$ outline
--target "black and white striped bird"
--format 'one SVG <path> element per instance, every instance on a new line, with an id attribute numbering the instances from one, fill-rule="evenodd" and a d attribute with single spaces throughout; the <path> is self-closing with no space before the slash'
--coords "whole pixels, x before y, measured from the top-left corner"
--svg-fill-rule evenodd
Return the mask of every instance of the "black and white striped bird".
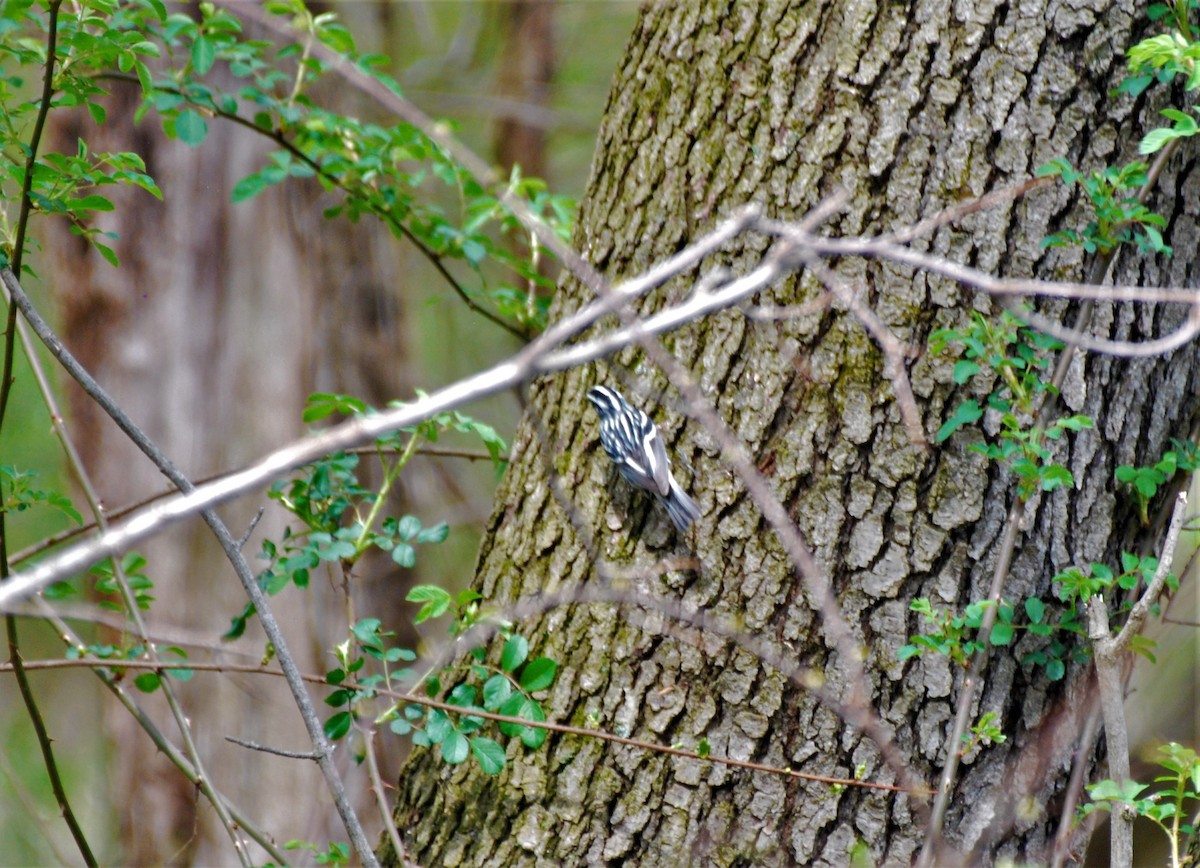
<path id="1" fill-rule="evenodd" d="M 619 393 L 605 386 L 595 386 L 588 391 L 587 398 L 595 407 L 600 419 L 600 436 L 601 444 L 626 481 L 638 488 L 654 493 L 664 504 L 672 521 L 680 531 L 685 531 L 699 515 L 698 506 L 673 478 L 663 439 L 657 427 L 645 413 L 629 404 Z"/>

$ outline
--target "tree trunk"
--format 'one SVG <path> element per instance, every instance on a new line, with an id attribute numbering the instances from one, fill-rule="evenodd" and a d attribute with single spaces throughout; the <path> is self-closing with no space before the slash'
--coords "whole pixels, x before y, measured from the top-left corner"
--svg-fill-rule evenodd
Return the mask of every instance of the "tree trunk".
<path id="1" fill-rule="evenodd" d="M 230 189 L 265 160 L 267 144 L 238 127 L 211 120 L 208 139 L 196 150 L 165 138 L 152 117 L 135 129 L 136 88 L 117 86 L 108 106 L 110 123 L 94 129 L 84 115 L 53 115 L 54 149 L 72 154 L 81 135 L 95 152 L 137 148 L 165 192 L 162 204 L 140 191 L 120 191 L 103 228 L 117 232 L 121 268 L 113 269 L 58 224 L 51 224 L 45 275 L 60 291 L 64 341 L 142 429 L 193 479 L 240 466 L 304 432 L 299 419 L 306 395 L 317 390 L 349 392 L 379 403 L 402 392 L 411 368 L 406 364 L 397 276 L 404 273 L 396 242 L 382 226 L 325 221 L 317 185 L 276 187 L 240 206 L 230 202 Z M 226 734 L 276 746 L 301 747 L 308 741 L 291 696 L 280 680 L 199 677 L 177 687 L 214 785 L 279 839 L 327 840 L 344 835 L 315 765 L 257 753 L 224 741 Z M 233 859 L 228 836 L 192 786 L 163 759 L 124 708 L 108 702 L 106 726 L 114 746 L 110 803 L 119 806 L 124 862 L 147 865 L 184 857 L 195 864 L 224 864 Z M 143 548 L 157 599 L 151 620 L 155 628 L 215 641 L 245 605 L 245 594 L 207 528 L 195 524 L 165 535 Z M 93 480 L 108 509 L 117 508 L 170 488 L 165 479 L 80 390 L 71 387 L 71 428 Z M 284 593 L 271 601 L 299 665 L 304 671 L 324 671 L 323 647 L 345 634 L 340 596 L 323 576 L 315 576 L 308 594 Z M 221 512 L 236 537 L 241 535 L 260 506 L 267 512 L 245 549 L 255 570 L 266 565 L 254 558 L 264 534 L 278 540 L 288 517 L 263 494 Z M 263 633 L 254 621 L 244 640 L 221 648 L 256 660 L 263 654 Z M 144 704 L 167 736 L 178 741 L 178 730 L 158 695 Z M 365 786 L 354 786 L 364 809 L 371 805 Z"/>
<path id="2" fill-rule="evenodd" d="M 616 77 L 576 235 L 576 247 L 613 279 L 632 275 L 695 240 L 739 204 L 755 200 L 778 219 L 799 219 L 837 184 L 848 192 L 848 206 L 823 229 L 832 235 L 875 234 L 904 227 L 945 207 L 1024 180 L 1055 155 L 1088 169 L 1131 159 L 1150 108 L 1109 94 L 1123 76 L 1121 51 L 1135 40 L 1136 3 L 867 3 L 769 4 L 710 1 L 646 5 Z M 964 432 L 926 453 L 908 441 L 877 345 L 852 315 L 833 309 L 767 325 L 728 311 L 664 339 L 747 446 L 811 546 L 864 653 L 872 704 L 915 774 L 933 785 L 944 763 L 963 672 L 940 656 L 898 662 L 897 650 L 926 625 L 908 610 L 915 597 L 957 610 L 986 596 L 1014 486 L 1011 474 L 966 448 L 980 434 Z M 777 642 L 837 687 L 845 670 L 775 533 L 720 460 L 713 438 L 680 414 L 681 403 L 634 350 L 608 363 L 537 383 L 480 553 L 475 586 L 494 606 L 592 581 L 597 557 L 631 569 L 692 548 L 698 568 L 635 580 L 640 590 L 741 622 L 748 634 Z M 508 768 L 494 779 L 472 764 L 449 768 L 434 751 L 416 751 L 402 774 L 395 817 L 414 858 L 422 864 L 847 864 L 854 847 L 865 845 L 876 864 L 907 864 L 925 839 L 907 796 L 803 782 L 553 732 L 539 751 L 510 748 Z M 824 775 L 893 781 L 874 744 L 765 663 L 713 636 L 698 646 L 635 625 L 620 606 L 578 603 L 522 625 L 536 652 L 562 661 L 546 704 L 547 718 L 668 744 L 708 741 L 713 753 Z M 1171 436 L 1185 436 L 1195 408 L 1196 351 L 1190 345 L 1167 358 L 1130 361 L 1092 355 L 1075 362 L 1062 393 L 1068 409 L 1095 418 L 1097 426 L 1056 447 L 1078 486 L 1030 500 L 1004 594 L 1051 597 L 1051 577 L 1069 564 L 1110 563 L 1131 543 L 1137 521 L 1112 481 L 1116 465 L 1156 460 Z M 967 756 L 945 822 L 947 840 L 970 863 L 1047 860 L 1076 743 L 1090 709 L 1090 665 L 1071 662 L 1060 682 L 1018 662 L 1041 641 L 1031 636 L 992 653 L 972 718 L 994 710 L 1008 739 Z M 1039 249 L 1042 236 L 1086 221 L 1069 190 L 1056 186 L 973 216 L 915 246 L 1000 276 L 1083 279 L 1081 255 Z M 615 383 L 662 424 L 681 481 L 703 512 L 694 535 L 675 536 L 662 510 L 615 479 L 583 392 L 597 381 Z M 972 310 L 996 311 L 990 298 L 942 279 L 880 261 L 839 262 L 839 274 L 901 339 L 919 347 L 934 328 L 964 324 Z M 1196 233 L 1196 177 L 1177 159 L 1164 174 L 1156 209 L 1168 216 L 1175 259 L 1122 255 L 1114 273 L 1119 283 L 1185 284 Z M 931 435 L 970 392 L 952 385 L 949 359 L 924 354 L 909 367 L 925 428 Z M 1166 334 L 1183 320 L 1178 307 L 1099 305 L 1092 328 L 1105 336 L 1134 340 Z M 586 551 L 548 482 L 552 463 L 598 549 Z M 807 274 L 778 286 L 762 301 L 791 305 L 816 296 L 819 284 Z M 718 258 L 739 274 L 758 260 L 767 243 L 751 237 Z M 587 300 L 579 284 L 566 282 L 557 303 L 560 316 Z M 694 275 L 651 296 L 643 314 L 686 292 Z"/>

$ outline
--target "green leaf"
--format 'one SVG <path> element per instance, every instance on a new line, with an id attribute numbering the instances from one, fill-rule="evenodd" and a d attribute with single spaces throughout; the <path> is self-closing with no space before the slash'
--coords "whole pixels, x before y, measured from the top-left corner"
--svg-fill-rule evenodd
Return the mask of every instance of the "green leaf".
<path id="1" fill-rule="evenodd" d="M 231 198 L 232 202 L 237 203 L 247 200 L 256 196 L 269 186 L 271 182 L 258 172 L 244 178 L 233 186 Z"/>
<path id="2" fill-rule="evenodd" d="M 178 138 L 186 144 L 192 147 L 200 145 L 206 137 L 208 129 L 206 121 L 194 110 L 188 109 L 181 112 L 175 120 L 175 132 Z"/>
<path id="3" fill-rule="evenodd" d="M 506 641 L 501 658 L 501 668 L 505 671 L 511 673 L 527 659 L 529 646 L 527 638 L 515 633 Z"/>
<path id="4" fill-rule="evenodd" d="M 966 401 L 957 408 L 954 413 L 941 427 L 936 436 L 936 440 L 939 444 L 948 438 L 961 427 L 976 423 L 982 416 L 984 412 L 976 400 L 971 399 Z"/>
<path id="5" fill-rule="evenodd" d="M 980 371 L 981 367 L 978 363 L 970 360 L 963 359 L 956 362 L 953 369 L 953 376 L 954 382 L 960 385 L 964 384 Z"/>
<path id="6" fill-rule="evenodd" d="M 427 603 L 419 611 L 413 622 L 419 624 L 428 619 L 439 617 L 449 609 L 452 599 L 450 594 L 440 587 L 429 585 L 419 585 L 411 589 L 406 597 L 408 602 L 423 602 Z"/>
<path id="7" fill-rule="evenodd" d="M 405 542 L 399 542 L 391 549 L 391 556 L 394 562 L 400 566 L 407 568 L 412 568 L 416 562 L 415 550 L 412 545 Z M 445 609 L 436 613 L 440 615 Z M 430 617 L 435 617 L 438 615 L 433 615 Z"/>
<path id="8" fill-rule="evenodd" d="M 475 685 L 467 684 L 460 684 L 452 690 L 447 699 L 450 704 L 467 708 L 475 708 L 476 690 Z"/>
<path id="9" fill-rule="evenodd" d="M 352 717 L 349 711 L 340 711 L 331 716 L 324 724 L 324 730 L 326 737 L 335 741 L 344 737 L 349 731 L 352 721 Z"/>
<path id="10" fill-rule="evenodd" d="M 445 541 L 448 536 L 449 530 L 448 523 L 441 521 L 438 525 L 421 529 L 415 538 L 418 543 L 440 543 Z"/>
<path id="11" fill-rule="evenodd" d="M 441 743 L 441 751 L 443 759 L 450 764 L 459 764 L 466 760 L 471 752 L 467 737 L 456 730 L 452 730 Z"/>
<path id="12" fill-rule="evenodd" d="M 206 36 L 200 36 L 193 43 L 191 49 L 191 61 L 197 76 L 203 76 L 210 70 L 216 60 L 216 48 L 214 42 Z"/>
<path id="13" fill-rule="evenodd" d="M 112 248 L 92 238 L 93 245 L 105 260 L 113 267 L 119 267 L 119 260 L 117 255 Z"/>
<path id="14" fill-rule="evenodd" d="M 351 628 L 353 633 L 360 643 L 367 644 L 377 644 L 380 640 L 378 633 L 381 626 L 381 621 L 377 618 L 363 618 Z"/>
<path id="15" fill-rule="evenodd" d="M 1031 597 L 1025 600 L 1024 606 L 1029 620 L 1034 624 L 1041 624 L 1043 620 L 1045 612 L 1045 604 L 1039 598 Z"/>
<path id="16" fill-rule="evenodd" d="M 556 674 L 557 664 L 555 660 L 545 657 L 540 657 L 530 662 L 523 670 L 519 679 L 521 687 L 527 691 L 532 692 L 544 689 L 551 685 Z"/>
<path id="17" fill-rule="evenodd" d="M 160 676 L 156 673 L 152 672 L 144 672 L 135 677 L 134 682 L 137 689 L 145 693 L 151 693 L 158 689 L 161 684 Z"/>
<path id="18" fill-rule="evenodd" d="M 114 206 L 112 202 L 104 196 L 94 194 L 74 199 L 67 200 L 67 207 L 76 211 L 85 211 L 85 210 L 110 212 L 114 210 Z"/>
<path id="19" fill-rule="evenodd" d="M 397 532 L 400 538 L 406 542 L 412 541 L 421 530 L 421 522 L 414 515 L 406 515 L 400 519 L 397 528 Z"/>
<path id="20" fill-rule="evenodd" d="M 519 737 L 523 744 L 532 749 L 538 749 L 544 744 L 548 732 L 545 728 L 522 727 Z M 520 716 L 529 720 L 537 722 L 545 722 L 545 715 L 540 705 L 535 701 L 527 700 L 524 705 Z"/>
<path id="21" fill-rule="evenodd" d="M 513 693 L 510 681 L 503 675 L 495 674 L 484 683 L 482 690 L 484 709 L 490 711 L 495 711 L 508 700 Z"/>
<path id="22" fill-rule="evenodd" d="M 1008 645 L 1012 640 L 1014 633 L 1014 629 L 1011 624 L 1003 623 L 997 623 L 993 625 L 990 637 L 990 643 L 994 645 Z"/>
<path id="23" fill-rule="evenodd" d="M 367 412 L 367 406 L 363 401 L 352 396 L 334 393 L 318 393 L 309 394 L 302 415 L 302 421 L 310 424 L 336 414 L 351 416 Z M 237 200 L 235 186 L 235 202 Z"/>
<path id="24" fill-rule="evenodd" d="M 481 736 L 475 736 L 470 739 L 470 749 L 482 769 L 486 774 L 493 775 L 499 774 L 505 766 L 506 756 L 504 749 L 496 742 L 489 738 Z"/>

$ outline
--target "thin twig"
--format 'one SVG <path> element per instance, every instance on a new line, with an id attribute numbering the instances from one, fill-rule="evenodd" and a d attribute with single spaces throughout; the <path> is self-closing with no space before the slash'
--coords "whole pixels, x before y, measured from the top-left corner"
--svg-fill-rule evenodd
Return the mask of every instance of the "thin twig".
<path id="1" fill-rule="evenodd" d="M 319 756 L 318 762 L 339 814 L 360 860 L 369 868 L 376 868 L 378 861 L 350 803 L 333 758 L 333 746 L 326 737 L 286 641 L 265 597 L 236 541 L 225 524 L 211 508 L 201 507 L 200 515 L 213 532 L 234 569 L 257 613 L 265 633 L 273 645 L 310 738 Z M 30 326 L 59 362 L 84 390 L 154 464 L 184 493 L 183 499 L 196 496 L 197 489 L 162 451 L 149 439 L 73 356 L 37 312 L 12 272 L 5 268 L 1 275 L 13 304 L 18 306 Z M 121 534 L 118 528 L 101 534 L 101 538 Z M 0 595 L 9 590 L 8 585 L 0 586 Z M 9 584 L 19 581 L 15 576 Z"/>
<path id="2" fill-rule="evenodd" d="M 80 488 L 98 527 L 103 531 L 108 526 L 94 485 L 68 432 L 61 412 L 35 349 L 34 342 L 28 334 L 23 321 L 18 321 L 18 331 L 33 377 L 52 421 L 52 427 L 64 451 L 69 468 Z M 198 777 L 198 787 L 212 806 L 219 821 L 229 837 L 242 864 L 248 867 L 251 863 L 250 855 L 234 820 L 227 809 L 223 795 L 217 790 L 211 777 L 207 772 L 194 738 L 189 720 L 180 703 L 173 685 L 164 679 L 160 684 L 171 714 L 179 730 L 186 751 Z M 125 631 L 131 622 L 150 662 L 161 662 L 156 643 L 152 640 L 121 560 L 117 557 L 111 561 L 117 588 L 122 600 L 127 621 L 120 628 Z"/>
<path id="3" fill-rule="evenodd" d="M 68 797 L 58 769 L 51 738 L 23 667 L 16 618 L 7 614 L 5 623 L 10 660 L 14 668 L 15 679 L 38 743 L 51 788 L 64 820 L 85 864 L 94 867 L 97 862 Z M 15 229 L 15 249 L 12 253 L 12 268 L 16 274 L 21 273 L 29 219 L 32 212 L 32 186 L 40 146 L 53 95 L 54 68 L 57 62 L 57 23 L 62 0 L 50 0 L 48 7 L 46 58 L 42 79 L 42 91 L 27 150 L 19 203 L 19 213 Z M 11 396 L 17 325 L 17 307 L 10 302 L 7 310 L 2 372 L 0 376 L 0 430 L 5 419 Z M 5 510 L 0 510 L 0 584 L 9 579 L 8 534 Z"/>
<path id="4" fill-rule="evenodd" d="M 316 761 L 319 757 L 315 751 L 300 752 L 260 744 L 256 742 L 226 735 L 225 740 L 243 747 L 253 750 L 292 759 L 296 759 Z"/>
<path id="5" fill-rule="evenodd" d="M 111 661 L 94 659 L 62 661 L 74 663 L 86 662 L 89 669 L 126 709 L 164 756 L 198 789 L 201 783 L 200 776 L 187 757 L 167 739 L 154 722 L 141 708 L 122 683 L 113 677 Z M 278 865 L 286 864 L 287 860 L 272 840 L 249 816 L 225 799 L 230 814 L 238 827 L 260 846 Z M 41 611 L 37 614 L 52 624 L 60 638 L 71 647 L 87 654 L 87 645 L 58 615 L 46 602 L 37 598 Z M 132 668 L 154 670 L 177 668 L 167 664 L 162 666 L 145 661 L 132 662 Z M 56 663 L 60 661 L 39 661 L 37 668 L 58 668 L 44 666 L 48 662 Z"/>
<path id="6" fill-rule="evenodd" d="M 436 700 L 419 693 L 405 692 L 360 684 L 351 678 L 342 682 L 346 688 L 366 690 L 403 702 L 503 723 L 520 725 L 564 734 L 581 736 L 666 754 L 813 782 L 883 791 L 925 795 L 926 791 L 893 784 L 811 774 L 774 766 L 710 754 L 702 755 L 696 752 L 598 730 L 489 712 L 476 708 L 466 709 L 462 706 Z M 161 665 L 143 661 L 115 661 L 95 659 L 64 659 L 59 660 L 27 661 L 26 666 L 31 670 L 89 668 L 144 670 L 159 669 L 165 670 L 180 669 L 276 676 L 283 676 L 283 671 L 257 666 L 230 664 L 211 664 L 183 661 L 165 661 Z M 314 674 L 302 674 L 302 680 L 328 687 L 327 677 Z M 11 670 L 11 665 L 0 663 L 0 672 Z M 230 740 L 248 747 L 254 746 L 226 736 Z M 308 754 L 298 754 L 295 758 L 308 759 Z M 280 752 L 275 749 L 262 748 L 268 752 Z M 814 684 L 820 677 L 814 675 L 811 680 Z M 291 752 L 282 752 L 283 756 L 291 756 Z M 565 598 L 569 603 L 579 601 Z"/>
<path id="7" fill-rule="evenodd" d="M 407 848 L 392 818 L 391 809 L 380 772 L 374 743 L 376 733 L 372 730 L 362 732 L 365 759 L 372 790 L 385 831 L 388 836 L 397 860 L 407 868 L 416 864 L 409 859 Z"/>

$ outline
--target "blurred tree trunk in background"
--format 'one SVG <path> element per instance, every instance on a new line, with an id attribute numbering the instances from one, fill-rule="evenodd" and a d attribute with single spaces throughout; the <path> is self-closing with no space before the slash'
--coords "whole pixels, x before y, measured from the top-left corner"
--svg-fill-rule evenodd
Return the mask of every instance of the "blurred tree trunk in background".
<path id="1" fill-rule="evenodd" d="M 135 90 L 117 88 L 106 126 L 85 132 L 94 150 L 139 150 L 164 191 L 165 203 L 136 192 L 125 195 L 104 226 L 132 244 L 115 243 L 122 267 L 114 270 L 59 227 L 44 275 L 57 290 L 65 341 L 143 430 L 193 479 L 240 466 L 303 432 L 299 417 L 306 395 L 315 390 L 346 391 L 377 402 L 399 395 L 410 381 L 398 245 L 381 226 L 324 220 L 320 211 L 330 203 L 314 185 L 289 184 L 235 207 L 229 197 L 235 183 L 262 164 L 267 150 L 261 140 L 239 128 L 213 121 L 204 147 L 193 149 L 166 139 L 152 119 L 134 130 Z M 256 753 L 223 741 L 227 735 L 292 749 L 306 744 L 306 736 L 284 684 L 272 678 L 199 678 L 178 686 L 215 785 L 281 838 L 336 839 L 341 832 L 314 764 Z M 205 803 L 197 835 L 195 790 L 156 752 L 123 708 L 108 702 L 106 722 L 113 739 L 112 798 L 124 823 L 125 862 L 155 864 L 185 848 L 187 862 L 219 865 L 231 859 L 228 840 Z M 147 572 L 162 598 L 186 601 L 182 612 L 155 611 L 152 624 L 186 626 L 188 638 L 212 646 L 245 604 L 244 592 L 207 528 L 193 522 L 146 547 Z M 113 509 L 166 489 L 168 483 L 89 400 L 71 386 L 71 428 L 83 447 L 84 460 L 106 505 Z M 327 668 L 319 637 L 341 636 L 340 606 L 322 574 L 317 574 L 308 594 L 284 593 L 273 604 L 303 670 L 321 672 Z M 269 505 L 265 493 L 221 510 L 235 536 L 241 536 L 258 508 Z M 264 533 L 278 538 L 284 515 L 271 508 L 245 549 L 255 570 L 266 565 L 252 558 Z M 230 659 L 245 663 L 263 656 L 263 636 L 255 624 Z M 55 148 L 71 152 L 80 129 L 56 112 Z M 178 736 L 160 695 L 145 698 L 166 734 Z"/>
<path id="2" fill-rule="evenodd" d="M 193 478 L 238 467 L 304 432 L 299 418 L 305 397 L 315 390 L 346 392 L 376 404 L 410 393 L 419 380 L 410 366 L 412 287 L 404 284 L 414 255 L 377 223 L 324 220 L 321 210 L 336 201 L 311 183 L 275 187 L 247 203 L 231 204 L 233 184 L 262 164 L 268 149 L 262 140 L 226 123 L 210 122 L 209 138 L 196 150 L 166 139 L 152 118 L 134 130 L 135 90 L 117 88 L 106 126 L 86 132 L 95 149 L 137 149 L 166 194 L 163 204 L 137 192 L 126 195 L 104 226 L 136 244 L 116 244 L 122 268 L 113 269 L 60 228 L 49 248 L 63 251 L 43 272 L 58 291 L 65 341 L 137 422 Z M 307 740 L 290 695 L 280 680 L 201 677 L 180 688 L 216 785 L 278 836 L 330 841 L 345 836 L 314 765 L 248 751 L 222 740 L 227 734 L 278 746 L 302 746 Z M 120 804 L 127 861 L 153 865 L 187 845 L 187 859 L 199 865 L 229 861 L 228 839 L 206 807 L 196 836 L 195 792 L 155 751 L 123 709 L 109 703 L 107 721 L 117 753 L 112 761 L 113 803 Z M 245 604 L 244 593 L 206 527 L 192 523 L 147 547 L 148 573 L 165 598 L 187 600 L 185 612 L 156 612 L 154 623 L 186 624 L 191 638 L 212 645 Z M 166 489 L 165 480 L 79 391 L 71 387 L 72 426 L 84 447 L 84 459 L 110 509 Z M 323 575 L 315 575 L 308 594 L 284 593 L 273 602 L 302 670 L 321 673 L 327 668 L 326 645 L 345 635 L 344 606 Z M 399 624 L 404 586 L 364 580 L 359 586 L 363 609 Z M 404 479 L 409 486 L 439 491 L 452 511 L 456 486 L 430 461 L 417 461 Z M 242 534 L 258 507 L 269 505 L 265 494 L 222 510 L 235 535 Z M 278 538 L 285 517 L 271 507 L 245 550 L 252 557 L 264 535 Z M 236 647 L 240 663 L 263 655 L 262 633 L 255 627 Z M 78 129 L 56 112 L 55 147 L 72 152 Z M 370 803 L 361 779 L 349 788 L 366 810 Z M 363 579 L 387 571 L 363 561 Z M 369 479 L 378 469 L 364 458 L 363 475 Z M 159 724 L 175 736 L 164 709 Z"/>
<path id="3" fill-rule="evenodd" d="M 736 206 L 755 200 L 777 219 L 799 219 L 836 184 L 848 190 L 848 205 L 825 229 L 835 235 L 888 232 L 954 204 L 1029 178 L 1041 163 L 1061 154 L 1083 168 L 1129 160 L 1143 128 L 1128 99 L 1112 99 L 1139 4 L 1105 1 L 1084 9 L 1047 0 L 1023 4 L 872 3 L 768 4 L 711 1 L 645 5 L 614 82 L 574 245 L 613 279 L 637 273 L 706 232 Z M 865 654 L 870 699 L 916 773 L 932 783 L 943 764 L 962 673 L 940 656 L 899 663 L 896 651 L 923 626 L 908 609 L 913 598 L 929 597 L 940 610 L 985 598 L 1012 492 L 1012 476 L 968 449 L 972 430 L 925 454 L 905 434 L 878 347 L 851 315 L 832 309 L 777 323 L 758 323 L 730 310 L 664 339 L 756 458 L 815 553 Z M 858 841 L 876 864 L 907 864 L 924 839 L 905 797 L 852 787 L 839 790 L 552 732 L 541 750 L 510 749 L 505 772 L 492 779 L 473 763 L 450 767 L 432 749 L 415 752 L 402 773 L 395 819 L 413 858 L 425 865 L 609 864 L 847 864 Z M 523 422 L 482 548 L 474 586 L 497 607 L 592 579 L 597 556 L 630 568 L 685 549 L 659 509 L 614 480 L 583 392 L 595 381 L 614 382 L 657 417 L 703 515 L 693 536 L 698 570 L 637 577 L 635 587 L 742 622 L 749 633 L 778 642 L 845 691 L 846 662 L 827 644 L 810 598 L 758 509 L 721 464 L 713 438 L 685 419 L 663 381 L 631 350 L 610 363 L 537 382 L 527 414 L 548 430 L 545 443 Z M 712 636 L 701 647 L 634 626 L 618 606 L 576 604 L 521 626 L 535 653 L 561 661 L 546 704 L 548 718 L 668 744 L 709 742 L 713 753 L 824 775 L 890 780 L 873 743 L 757 659 Z M 1063 391 L 1066 405 L 1097 424 L 1061 448 L 1079 487 L 1032 501 L 1004 592 L 1011 599 L 1050 594 L 1050 578 L 1068 564 L 1115 560 L 1137 527 L 1126 500 L 1113 490 L 1113 468 L 1160 455 L 1170 436 L 1185 436 L 1196 405 L 1197 354 L 1191 345 L 1168 358 L 1127 361 L 1094 355 L 1077 361 Z M 967 758 L 947 818 L 947 839 L 972 863 L 1047 861 L 1075 745 L 1089 711 L 1089 667 L 1073 663 L 1058 683 L 1016 661 L 1040 639 L 993 653 L 974 715 L 996 711 L 1009 739 Z M 998 275 L 1082 277 L 1080 253 L 1040 250 L 1045 233 L 1087 220 L 1058 186 L 972 216 L 916 245 Z M 964 324 L 973 309 L 995 311 L 992 300 L 948 281 L 887 263 L 850 261 L 838 265 L 840 276 L 902 340 L 921 346 L 935 327 Z M 1154 202 L 1170 222 L 1176 259 L 1121 257 L 1117 282 L 1164 286 L 1192 281 L 1198 202 L 1194 167 L 1173 162 Z M 933 433 L 967 394 L 952 385 L 949 360 L 924 356 L 910 364 L 925 429 Z M 1093 326 L 1107 336 L 1133 340 L 1169 333 L 1183 320 L 1179 308 L 1098 306 Z M 600 551 L 586 551 L 547 483 L 547 451 Z M 779 286 L 762 301 L 790 305 L 817 296 L 819 285 L 808 274 Z M 717 258 L 738 274 L 757 262 L 767 243 L 755 237 Z M 563 316 L 588 300 L 580 285 L 566 281 L 555 313 Z M 689 291 L 683 279 L 649 297 L 643 314 Z"/>
<path id="4" fill-rule="evenodd" d="M 555 4 L 546 0 L 515 0 L 502 6 L 504 32 L 497 74 L 497 95 L 503 103 L 495 125 L 494 150 L 498 162 L 506 168 L 519 164 L 525 177 L 548 179 L 546 150 L 548 121 L 550 113 L 550 87 L 556 71 L 554 28 Z"/>

